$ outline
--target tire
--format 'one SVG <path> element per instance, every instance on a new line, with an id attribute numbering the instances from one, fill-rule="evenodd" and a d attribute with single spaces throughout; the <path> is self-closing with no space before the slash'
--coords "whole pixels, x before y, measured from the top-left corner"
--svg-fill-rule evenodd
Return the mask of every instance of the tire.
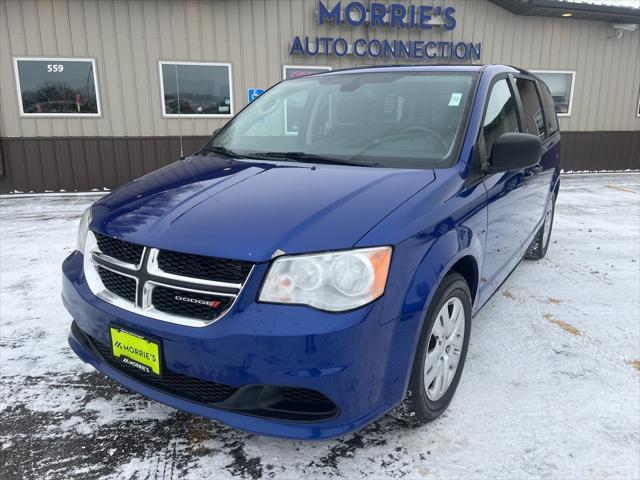
<path id="1" fill-rule="evenodd" d="M 525 254 L 525 259 L 534 260 L 539 260 L 545 256 L 550 242 L 550 238 L 553 225 L 555 210 L 555 201 L 556 197 L 555 193 L 552 193 L 548 203 L 547 209 L 545 213 L 545 218 L 543 223 L 536 235 L 532 243 Z"/>
<path id="2" fill-rule="evenodd" d="M 471 323 L 471 295 L 465 279 L 459 273 L 449 273 L 444 279 L 438 289 L 430 306 L 427 311 L 414 361 L 406 399 L 403 406 L 406 413 L 412 417 L 413 422 L 419 425 L 435 420 L 446 410 L 454 395 L 461 377 L 467 353 Z M 458 322 L 453 321 L 453 325 L 458 326 L 457 334 L 451 336 L 450 342 L 446 336 L 446 330 L 443 330 L 441 314 L 449 314 L 450 318 L 455 316 L 456 307 L 464 308 L 458 317 Z M 438 389 L 437 381 L 445 378 L 432 370 L 439 364 L 441 369 L 446 365 L 451 366 L 451 362 L 456 359 L 456 350 L 458 354 L 454 372 L 449 369 L 448 385 Z M 427 362 L 427 355 L 434 355 L 431 362 Z M 462 333 L 458 328 L 461 324 L 464 329 Z M 441 338 L 443 345 L 437 343 Z M 442 332 L 445 337 L 439 337 Z M 429 386 L 424 384 L 429 380 Z"/>

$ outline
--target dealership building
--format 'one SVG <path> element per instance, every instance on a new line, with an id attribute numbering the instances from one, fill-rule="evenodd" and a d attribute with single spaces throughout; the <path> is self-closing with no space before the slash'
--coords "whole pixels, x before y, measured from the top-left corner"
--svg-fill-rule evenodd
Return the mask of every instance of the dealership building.
<path id="1" fill-rule="evenodd" d="M 207 1 L 121 0 L 0 0 L 0 193 L 106 190 L 174 161 L 182 154 L 194 153 L 212 133 L 267 88 L 284 79 L 329 70 L 384 64 L 503 63 L 531 70 L 547 82 L 554 99 L 563 136 L 561 167 L 566 171 L 619 171 L 640 168 L 640 7 L 627 6 L 634 2 L 609 0 L 607 4 L 553 0 L 399 0 L 392 1 L 304 0 L 211 0 Z"/>

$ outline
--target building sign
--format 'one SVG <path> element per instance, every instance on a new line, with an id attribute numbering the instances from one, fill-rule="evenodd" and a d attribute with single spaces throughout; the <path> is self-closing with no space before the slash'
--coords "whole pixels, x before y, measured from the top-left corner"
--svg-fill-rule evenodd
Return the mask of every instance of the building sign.
<path id="1" fill-rule="evenodd" d="M 248 88 L 247 91 L 247 99 L 248 103 L 250 103 L 256 99 L 262 94 L 263 94 L 265 90 L 264 89 L 256 88 Z"/>
<path id="2" fill-rule="evenodd" d="M 291 42 L 290 55 L 313 56 L 317 55 L 334 56 L 354 55 L 360 58 L 384 58 L 435 61 L 464 61 L 481 60 L 481 42 L 462 41 L 458 42 L 429 40 L 410 40 L 367 38 L 358 38 L 351 43 L 343 37 L 306 37 L 295 36 Z M 371 2 L 369 8 L 361 1 L 337 2 L 330 7 L 325 0 L 317 0 L 317 25 L 331 25 L 356 28 L 366 26 L 418 33 L 441 29 L 447 32 L 454 30 L 457 24 L 454 7 L 392 3 Z"/>
<path id="3" fill-rule="evenodd" d="M 330 71 L 332 67 L 326 66 L 305 66 L 285 65 L 283 68 L 283 79 L 291 79 L 298 78 L 309 75 L 322 72 Z"/>

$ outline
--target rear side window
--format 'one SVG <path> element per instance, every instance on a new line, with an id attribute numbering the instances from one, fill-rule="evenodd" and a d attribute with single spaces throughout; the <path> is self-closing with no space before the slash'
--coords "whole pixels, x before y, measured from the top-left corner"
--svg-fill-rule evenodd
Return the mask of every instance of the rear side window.
<path id="1" fill-rule="evenodd" d="M 540 82 L 539 84 L 542 101 L 544 108 L 548 134 L 550 135 L 559 130 L 558 123 L 555 108 L 555 104 L 550 92 L 548 88 L 545 83 Z"/>
<path id="2" fill-rule="evenodd" d="M 506 79 L 501 79 L 494 84 L 491 91 L 487 105 L 483 127 L 483 131 L 486 151 L 490 156 L 495 140 L 504 133 L 519 132 L 516 108 L 516 103 Z"/>
<path id="3" fill-rule="evenodd" d="M 521 78 L 516 78 L 516 86 L 519 93 L 522 105 L 523 113 L 522 122 L 523 120 L 523 127 L 525 132 L 531 134 L 544 138 L 545 134 L 544 116 L 543 116 L 541 103 L 537 92 L 536 85 L 534 81 Z"/>

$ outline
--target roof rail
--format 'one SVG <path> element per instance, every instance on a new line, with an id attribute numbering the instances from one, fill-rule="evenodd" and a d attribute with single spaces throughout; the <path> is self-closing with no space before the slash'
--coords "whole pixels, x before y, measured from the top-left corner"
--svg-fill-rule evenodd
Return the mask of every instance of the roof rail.
<path id="1" fill-rule="evenodd" d="M 349 67 L 326 71 L 318 72 L 310 75 L 319 75 L 331 73 L 350 71 L 366 69 L 379 69 L 390 68 L 413 67 L 428 67 L 432 66 L 437 67 L 477 67 L 481 70 L 485 70 L 490 64 L 472 64 L 450 63 L 425 63 L 421 64 L 417 63 L 414 64 L 408 63 L 406 64 L 395 64 L 373 65 L 361 65 L 353 67 Z"/>

